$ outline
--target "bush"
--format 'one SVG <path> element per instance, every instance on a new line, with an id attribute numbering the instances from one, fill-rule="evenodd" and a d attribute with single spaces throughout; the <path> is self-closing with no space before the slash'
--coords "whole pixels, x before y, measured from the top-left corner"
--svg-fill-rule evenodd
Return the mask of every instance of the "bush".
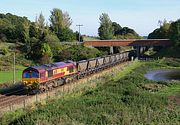
<path id="1" fill-rule="evenodd" d="M 58 38 L 61 40 L 59 41 L 66 42 L 71 42 L 75 40 L 76 38 L 76 36 L 71 29 L 67 28 L 63 29 L 59 34 L 58 32 Z"/>
<path id="2" fill-rule="evenodd" d="M 71 60 L 75 61 L 84 60 L 91 58 L 93 58 L 97 57 L 101 55 L 101 53 L 98 49 L 94 48 L 89 48 L 82 45 L 72 45 L 72 46 L 66 49 L 65 49 L 59 53 L 59 57 L 58 55 L 57 60 L 62 60 L 60 61 L 67 60 Z"/>
<path id="3" fill-rule="evenodd" d="M 5 49 L 2 49 L 2 54 L 5 55 L 9 53 L 8 49 L 7 48 L 3 48 Z"/>
<path id="4" fill-rule="evenodd" d="M 44 39 L 45 42 L 48 43 L 56 43 L 60 42 L 60 41 L 56 35 L 52 34 L 48 34 Z"/>

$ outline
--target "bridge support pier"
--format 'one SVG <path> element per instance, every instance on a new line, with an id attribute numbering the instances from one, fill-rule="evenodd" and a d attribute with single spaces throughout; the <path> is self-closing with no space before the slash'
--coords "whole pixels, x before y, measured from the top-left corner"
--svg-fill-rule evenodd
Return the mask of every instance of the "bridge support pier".
<path id="1" fill-rule="evenodd" d="M 139 46 L 138 45 L 136 49 L 137 51 L 137 58 L 140 59 L 140 57 L 141 47 Z"/>
<path id="2" fill-rule="evenodd" d="M 110 54 L 114 54 L 114 51 L 113 46 L 110 46 Z"/>

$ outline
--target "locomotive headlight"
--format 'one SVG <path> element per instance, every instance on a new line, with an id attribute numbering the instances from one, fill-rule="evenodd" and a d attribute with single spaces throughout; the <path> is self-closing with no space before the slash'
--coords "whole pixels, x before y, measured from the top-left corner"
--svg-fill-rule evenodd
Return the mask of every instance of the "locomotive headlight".
<path id="1" fill-rule="evenodd" d="M 25 85 L 26 83 L 27 85 L 27 81 L 23 81 Z"/>

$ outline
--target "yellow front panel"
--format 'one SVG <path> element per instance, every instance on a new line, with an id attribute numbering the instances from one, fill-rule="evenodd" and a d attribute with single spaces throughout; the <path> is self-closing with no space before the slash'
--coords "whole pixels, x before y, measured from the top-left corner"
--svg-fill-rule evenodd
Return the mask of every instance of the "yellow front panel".
<path id="1" fill-rule="evenodd" d="M 40 79 L 41 78 L 22 78 L 22 82 L 27 86 L 29 86 L 33 84 L 34 83 L 39 83 Z"/>

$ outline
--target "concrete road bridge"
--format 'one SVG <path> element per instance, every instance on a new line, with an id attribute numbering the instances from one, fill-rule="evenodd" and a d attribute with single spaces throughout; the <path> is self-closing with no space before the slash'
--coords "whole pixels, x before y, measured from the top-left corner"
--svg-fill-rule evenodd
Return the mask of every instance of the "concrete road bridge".
<path id="1" fill-rule="evenodd" d="M 172 42 L 168 39 L 127 39 L 125 40 L 95 40 L 91 41 L 77 42 L 62 42 L 62 44 L 76 44 L 74 45 L 82 44 L 95 47 L 110 47 L 110 53 L 114 54 L 113 49 L 113 47 L 120 46 L 132 46 L 136 48 L 137 50 L 137 56 L 139 57 L 141 50 L 145 48 L 146 47 L 161 46 L 165 47 L 163 46 L 168 46 L 172 44 Z"/>

